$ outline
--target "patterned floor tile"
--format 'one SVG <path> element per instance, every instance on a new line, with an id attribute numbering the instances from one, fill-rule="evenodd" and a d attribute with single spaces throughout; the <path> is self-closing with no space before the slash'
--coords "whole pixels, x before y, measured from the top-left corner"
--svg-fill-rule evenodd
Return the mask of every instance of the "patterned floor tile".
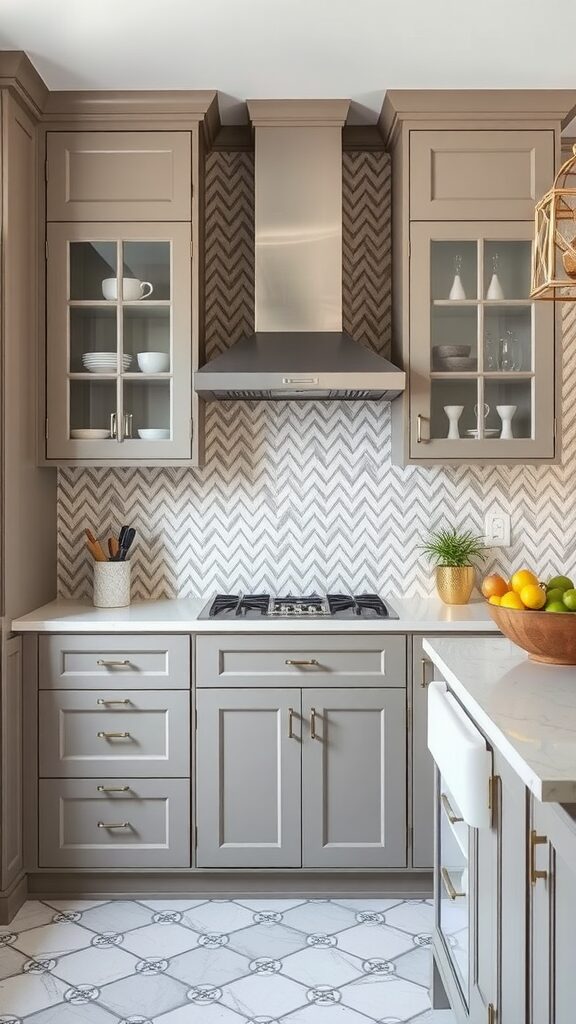
<path id="1" fill-rule="evenodd" d="M 238 1014 L 234 1011 L 221 1004 L 216 1004 L 200 1006 L 189 1005 L 177 1009 L 159 1017 L 154 1018 L 153 1024 L 246 1024 L 246 1018 Z"/>
<path id="2" fill-rule="evenodd" d="M 57 900 L 47 899 L 42 902 L 55 910 L 53 911 L 72 913 L 76 912 L 83 913 L 95 907 L 102 906 L 109 904 L 109 900 L 81 900 L 77 899 Z"/>
<path id="3" fill-rule="evenodd" d="M 412 981 L 426 987 L 430 984 L 431 976 L 431 963 L 430 948 L 427 946 L 420 946 L 403 954 L 394 960 L 397 976 L 406 980 Z"/>
<path id="4" fill-rule="evenodd" d="M 54 970 L 57 976 L 74 985 L 89 983 L 100 986 L 128 976 L 135 973 L 137 961 L 135 957 L 119 948 L 113 942 L 110 946 L 98 947 L 93 944 L 87 949 L 81 950 L 59 959 Z M 109 933 L 112 937 L 115 933 Z"/>
<path id="5" fill-rule="evenodd" d="M 285 925 L 307 933 L 333 933 L 352 926 L 356 924 L 355 914 L 351 909 L 342 907 L 335 903 L 317 904 L 307 903 L 283 913 L 282 921 Z"/>
<path id="6" fill-rule="evenodd" d="M 282 974 L 310 987 L 320 983 L 332 985 L 342 985 L 354 979 L 358 979 L 362 974 L 362 963 L 359 959 L 334 948 L 321 948 L 309 946 L 306 949 L 284 958 L 282 965 Z M 328 940 L 333 937 L 325 935 Z"/>
<path id="7" fill-rule="evenodd" d="M 10 944 L 5 946 L 0 946 L 0 980 L 12 976 L 21 972 L 23 965 L 28 958 L 23 954 L 14 949 Z"/>
<path id="8" fill-rule="evenodd" d="M 184 914 L 183 923 L 200 933 L 228 933 L 240 930 L 253 923 L 253 912 L 246 908 L 232 901 L 221 902 L 217 901 L 211 901 L 200 906 L 194 907 Z"/>
<path id="9" fill-rule="evenodd" d="M 406 902 L 391 909 L 385 913 L 385 920 L 388 925 L 415 935 L 422 933 L 428 934 L 432 932 L 434 921 L 434 912 L 433 905 L 425 901 L 419 902 Z"/>
<path id="10" fill-rule="evenodd" d="M 236 900 L 235 902 L 255 912 L 264 911 L 286 912 L 291 909 L 298 906 L 306 905 L 307 901 L 302 898 L 286 899 L 255 899 L 242 897 Z"/>
<path id="11" fill-rule="evenodd" d="M 108 903 L 89 910 L 82 915 L 82 926 L 97 932 L 103 932 L 112 931 L 122 933 L 152 923 L 153 912 L 148 908 L 142 906 L 136 902 L 120 900 Z"/>
<path id="12" fill-rule="evenodd" d="M 81 1005 L 71 1005 L 67 1003 L 59 1003 L 55 1006 L 48 1008 L 29 1018 L 30 1024 L 118 1024 L 118 1019 L 116 1015 L 91 1002 Z"/>
<path id="13" fill-rule="evenodd" d="M 16 948 L 30 957 L 49 956 L 62 956 L 74 951 L 88 947 L 91 941 L 91 935 L 89 931 L 72 922 L 63 921 L 27 930 L 19 934 L 14 944 Z"/>
<path id="14" fill-rule="evenodd" d="M 224 987 L 221 998 L 223 1004 L 249 1018 L 263 1016 L 280 1017 L 306 1004 L 306 987 L 284 977 L 278 973 L 253 974 Z"/>
<path id="15" fill-rule="evenodd" d="M 65 992 L 69 986 L 64 982 L 58 980 L 49 973 L 35 975 L 31 974 L 20 974 L 4 980 L 0 985 L 0 1005 L 3 1015 L 12 1015 L 22 1018 L 35 1012 L 63 1001 Z"/>
<path id="16" fill-rule="evenodd" d="M 367 912 L 372 911 L 384 913 L 393 907 L 401 904 L 402 900 L 392 899 L 367 899 L 363 898 L 355 899 L 341 899 L 339 898 L 332 901 L 340 906 L 347 907 L 355 911 L 362 912 Z"/>
<path id="17" fill-rule="evenodd" d="M 400 1021 L 408 1020 L 416 1014 L 430 1008 L 430 1002 L 426 989 L 404 980 L 391 976 L 387 976 L 382 979 L 377 977 L 367 977 L 343 987 L 341 991 L 342 1003 L 364 1014 L 375 1021 L 381 1021 L 387 1018 L 396 1018 Z"/>
<path id="18" fill-rule="evenodd" d="M 152 900 L 142 899 L 137 901 L 153 911 L 169 911 L 173 910 L 182 913 L 187 910 L 204 904 L 207 902 L 205 898 L 196 900 L 192 899 L 156 899 Z"/>
<path id="19" fill-rule="evenodd" d="M 98 1000 L 99 1004 L 123 1017 L 129 1018 L 136 1015 L 141 1015 L 147 1020 L 186 1004 L 187 996 L 187 986 L 178 981 L 163 974 L 151 975 L 138 974 L 102 987 Z"/>
<path id="20" fill-rule="evenodd" d="M 328 1006 L 322 1006 L 311 1004 L 283 1017 L 280 1024 L 369 1024 L 366 1016 L 340 1004 Z"/>
<path id="21" fill-rule="evenodd" d="M 280 959 L 306 946 L 306 936 L 279 923 L 266 922 L 251 925 L 253 926 L 231 934 L 229 945 L 236 951 L 249 957 L 254 958 L 264 955 Z"/>
<path id="22" fill-rule="evenodd" d="M 0 937 L 7 932 L 20 932 L 46 924 L 51 923 L 54 917 L 55 911 L 50 907 L 38 901 L 27 901 L 20 909 L 9 926 L 4 926 L 0 927 Z"/>
<path id="23" fill-rule="evenodd" d="M 414 947 L 413 937 L 402 932 L 398 932 L 376 921 L 363 921 L 354 927 L 338 935 L 339 948 L 363 959 L 378 957 L 388 960 Z"/>
<path id="24" fill-rule="evenodd" d="M 249 959 L 225 947 L 215 948 L 209 948 L 205 946 L 200 946 L 195 949 L 170 959 L 168 974 L 184 982 L 192 984 L 199 984 L 203 983 L 220 986 L 247 975 L 249 971 Z"/>
<path id="25" fill-rule="evenodd" d="M 177 923 L 155 923 L 126 933 L 121 947 L 141 957 L 159 957 L 168 958 L 189 950 L 197 946 L 199 937 L 196 932 Z"/>

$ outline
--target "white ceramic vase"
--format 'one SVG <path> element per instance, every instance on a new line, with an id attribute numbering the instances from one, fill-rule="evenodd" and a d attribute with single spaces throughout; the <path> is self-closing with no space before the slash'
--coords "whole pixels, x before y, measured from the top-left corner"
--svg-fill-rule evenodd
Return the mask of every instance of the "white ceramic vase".
<path id="1" fill-rule="evenodd" d="M 504 294 L 499 279 L 498 275 L 495 271 L 492 275 L 490 283 L 486 295 L 486 299 L 493 301 L 502 301 L 504 298 Z"/>
<path id="2" fill-rule="evenodd" d="M 127 607 L 130 603 L 130 562 L 126 561 L 120 562 L 107 561 L 94 563 L 94 570 L 93 603 L 95 607 L 106 608 Z"/>
<path id="3" fill-rule="evenodd" d="M 466 299 L 466 294 L 462 282 L 460 274 L 456 271 L 448 298 L 453 301 L 460 301 Z"/>
<path id="4" fill-rule="evenodd" d="M 460 438 L 458 422 L 465 406 L 459 405 L 452 405 L 450 406 L 444 406 L 444 410 L 449 421 L 449 431 L 447 437 L 448 439 L 455 440 Z"/>
<path id="5" fill-rule="evenodd" d="M 512 428 L 512 420 L 514 415 L 517 410 L 517 406 L 513 405 L 500 405 L 495 408 L 502 422 L 502 427 L 500 435 L 501 439 L 509 440 L 514 438 Z"/>

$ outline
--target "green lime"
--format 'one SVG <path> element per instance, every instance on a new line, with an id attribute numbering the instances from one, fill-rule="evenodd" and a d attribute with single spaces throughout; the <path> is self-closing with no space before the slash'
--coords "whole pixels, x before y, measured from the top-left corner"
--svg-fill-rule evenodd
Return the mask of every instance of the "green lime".
<path id="1" fill-rule="evenodd" d="M 576 611 L 576 589 L 569 589 L 564 592 L 563 597 L 563 602 L 567 609 L 572 612 Z"/>
<path id="2" fill-rule="evenodd" d="M 563 613 L 568 613 L 566 607 L 562 601 L 553 601 L 546 604 L 544 609 L 546 612 Z"/>
<path id="3" fill-rule="evenodd" d="M 571 579 L 566 576 L 555 576 L 548 582 L 547 587 L 548 590 L 553 589 L 559 589 L 563 591 L 569 590 L 574 588 L 574 585 Z"/>
<path id="4" fill-rule="evenodd" d="M 565 591 L 557 587 L 550 589 L 547 588 L 546 593 L 547 602 L 554 601 L 562 601 Z"/>

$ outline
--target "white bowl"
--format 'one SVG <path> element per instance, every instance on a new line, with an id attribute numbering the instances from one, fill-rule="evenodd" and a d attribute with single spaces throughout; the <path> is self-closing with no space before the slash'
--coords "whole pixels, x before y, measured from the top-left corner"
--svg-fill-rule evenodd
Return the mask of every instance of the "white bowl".
<path id="1" fill-rule="evenodd" d="M 70 429 L 70 435 L 71 439 L 92 440 L 98 440 L 110 438 L 110 431 L 106 429 L 92 428 L 79 428 L 77 429 Z"/>
<path id="2" fill-rule="evenodd" d="M 138 428 L 138 437 L 145 440 L 168 440 L 170 437 L 170 430 L 162 428 Z"/>
<path id="3" fill-rule="evenodd" d="M 142 352 L 137 354 L 137 360 L 140 370 L 144 373 L 160 373 L 169 371 L 170 365 L 170 356 L 164 352 Z"/>

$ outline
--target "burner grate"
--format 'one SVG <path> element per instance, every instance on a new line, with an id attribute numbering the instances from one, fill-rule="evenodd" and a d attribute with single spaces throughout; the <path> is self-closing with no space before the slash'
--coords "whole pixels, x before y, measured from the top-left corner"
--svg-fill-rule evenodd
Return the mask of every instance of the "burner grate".
<path id="1" fill-rule="evenodd" d="M 388 611 L 381 598 L 376 594 L 363 594 L 355 596 L 354 600 L 356 605 L 356 614 L 361 615 L 363 610 L 370 611 L 381 617 L 388 617 Z"/>
<path id="2" fill-rule="evenodd" d="M 243 596 L 240 600 L 235 614 L 242 615 L 252 611 L 260 612 L 261 615 L 268 615 L 270 607 L 270 594 L 249 594 Z"/>
<path id="3" fill-rule="evenodd" d="M 219 595 L 221 594 L 215 596 L 209 610 L 210 617 L 213 617 L 225 611 L 231 611 L 235 610 L 240 599 L 238 595 Z"/>

